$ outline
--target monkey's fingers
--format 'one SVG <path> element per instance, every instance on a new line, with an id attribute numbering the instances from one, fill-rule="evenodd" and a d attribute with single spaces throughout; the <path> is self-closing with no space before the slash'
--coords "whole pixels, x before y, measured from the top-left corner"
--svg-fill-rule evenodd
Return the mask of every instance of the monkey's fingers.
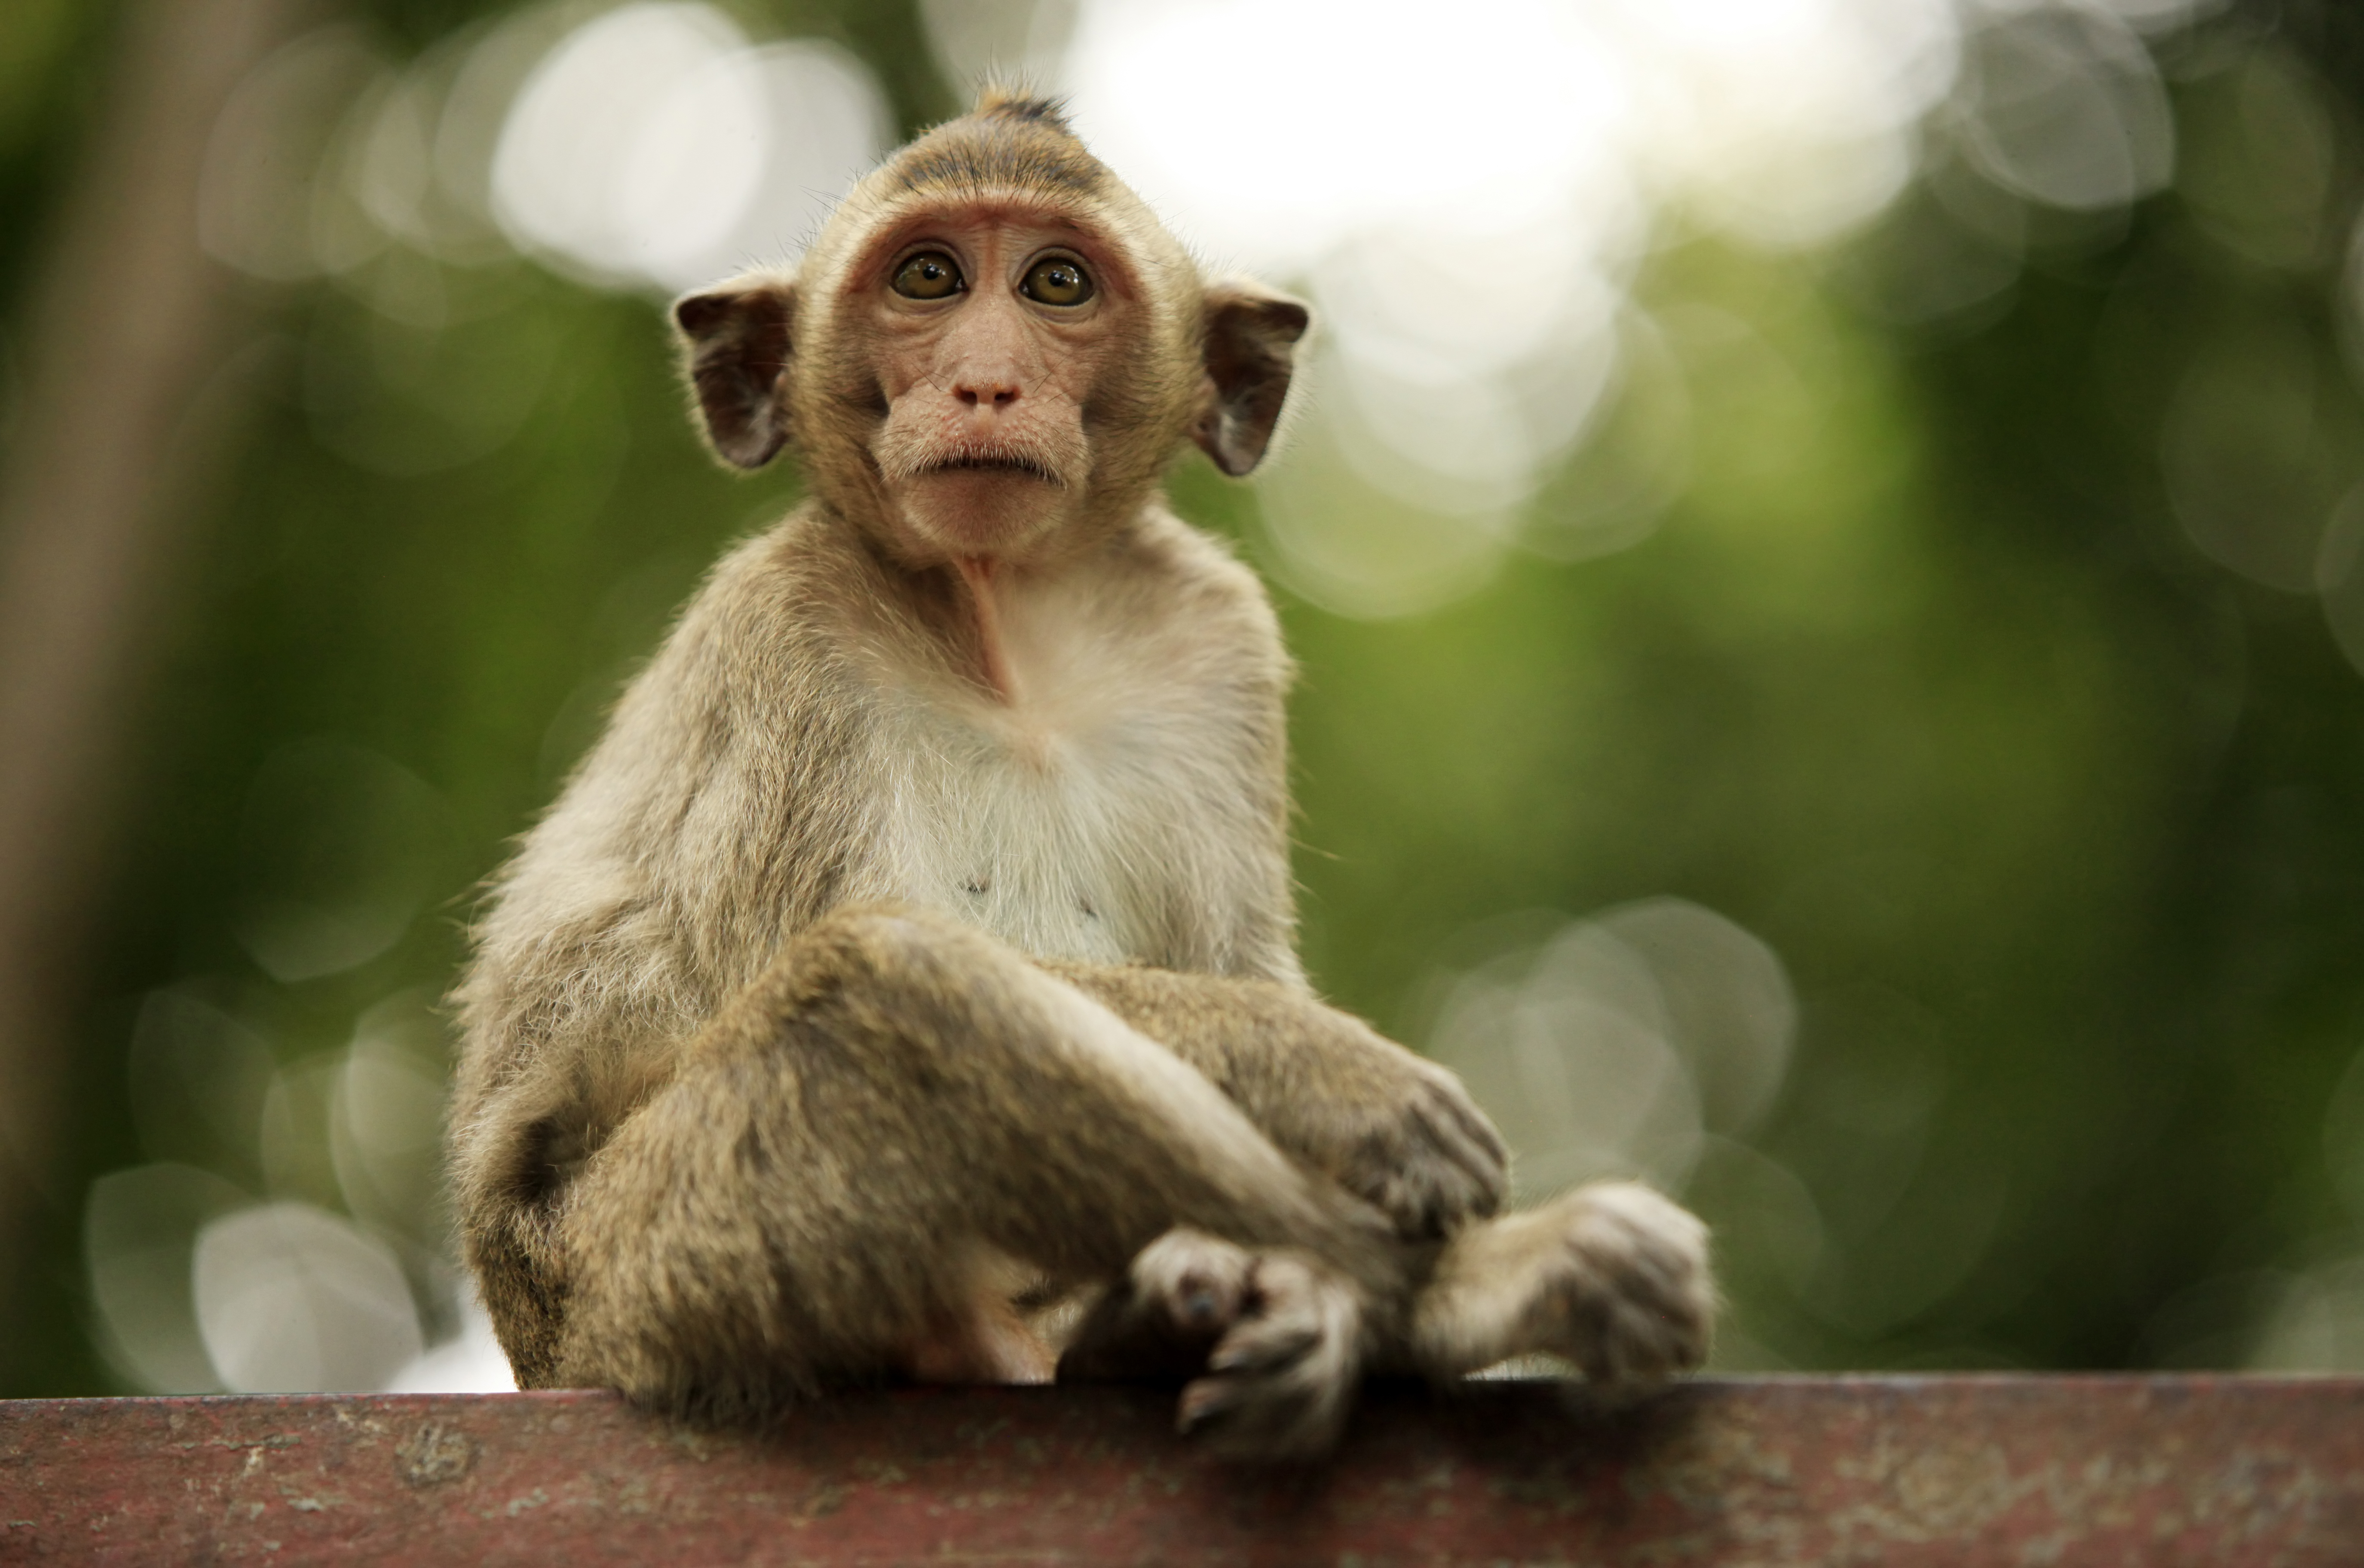
<path id="1" fill-rule="evenodd" d="M 1437 1097 L 1457 1146 L 1465 1151 L 1472 1172 L 1501 1182 L 1506 1176 L 1511 1155 L 1507 1143 L 1490 1119 L 1464 1091 Z M 1462 1088 L 1455 1079 L 1454 1089 Z"/>
<path id="2" fill-rule="evenodd" d="M 1200 1433 L 1221 1454 L 1242 1459 L 1299 1460 L 1319 1457 L 1333 1446 L 1348 1410 L 1361 1368 L 1359 1304 L 1352 1286 L 1308 1261 L 1281 1253 L 1257 1257 L 1254 1281 L 1241 1318 L 1209 1358 L 1210 1374 L 1186 1386 L 1176 1413 L 1179 1430 Z"/>
<path id="3" fill-rule="evenodd" d="M 1386 1122 L 1365 1135 L 1347 1168 L 1339 1173 L 1342 1184 L 1378 1207 L 1407 1240 L 1439 1240 L 1500 1210 L 1508 1189 L 1508 1154 L 1495 1130 L 1450 1074 L 1433 1069 Z"/>
<path id="4" fill-rule="evenodd" d="M 1457 1094 L 1438 1096 L 1422 1107 L 1421 1115 L 1430 1138 L 1469 1178 L 1480 1195 L 1474 1211 L 1484 1216 L 1496 1212 L 1507 1193 L 1510 1151 L 1492 1123 L 1464 1096 Z"/>

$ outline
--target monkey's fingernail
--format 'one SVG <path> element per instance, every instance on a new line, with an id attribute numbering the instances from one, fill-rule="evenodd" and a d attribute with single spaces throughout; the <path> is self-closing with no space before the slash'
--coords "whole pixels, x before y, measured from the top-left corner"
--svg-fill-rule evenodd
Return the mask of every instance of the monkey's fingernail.
<path id="1" fill-rule="evenodd" d="M 1300 1350 L 1295 1335 L 1279 1338 L 1269 1338 L 1261 1343 L 1252 1340 L 1226 1344 L 1219 1347 L 1210 1357 L 1208 1364 L 1210 1373 L 1224 1373 L 1249 1367 L 1288 1360 Z"/>
<path id="2" fill-rule="evenodd" d="M 1201 1379 L 1187 1385 L 1177 1404 L 1176 1432 L 1185 1435 L 1218 1414 L 1230 1401 L 1230 1393 L 1224 1385 L 1213 1379 Z"/>

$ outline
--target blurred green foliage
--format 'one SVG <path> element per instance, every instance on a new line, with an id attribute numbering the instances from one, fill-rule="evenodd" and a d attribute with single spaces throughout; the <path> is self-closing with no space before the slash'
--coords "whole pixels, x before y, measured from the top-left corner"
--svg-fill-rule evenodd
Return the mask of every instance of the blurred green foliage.
<path id="1" fill-rule="evenodd" d="M 1693 400 L 1689 481 L 1645 543 L 1574 565 L 1522 557 L 1478 595 L 1413 620 L 1358 622 L 1282 598 L 1303 678 L 1294 710 L 1307 956 L 1330 995 L 1418 1043 L 1469 930 L 1516 910 L 1585 911 L 1672 894 L 1728 915 L 1779 953 L 1801 997 L 1800 1044 L 1781 1097 L 1745 1151 L 1712 1153 L 1689 1196 L 1723 1231 L 1739 1353 L 1802 1366 L 2235 1363 L 2251 1353 L 2276 1283 L 2364 1250 L 2364 1214 L 2339 1196 L 2350 1161 L 2325 1110 L 2364 1041 L 2364 684 L 2301 584 L 2266 587 L 2202 556 L 2169 494 L 2189 441 L 2264 453 L 2225 504 L 2290 510 L 2303 545 L 2364 474 L 2352 321 L 2337 303 L 2358 184 L 2364 17 L 2329 0 L 2236 8 L 2169 47 L 2182 175 L 2115 230 L 2035 238 L 2019 276 L 1982 308 L 1909 322 L 1883 304 L 1914 251 L 1915 197 L 1838 252 L 1772 259 L 1697 238 L 1655 255 L 1640 284 Z M 449 982 L 474 886 L 552 794 L 616 689 L 719 549 L 791 504 L 792 465 L 748 483 L 720 473 L 693 441 L 657 310 L 511 262 L 440 270 L 451 327 L 406 328 L 334 282 L 258 293 L 264 324 L 234 369 L 246 401 L 231 459 L 188 504 L 200 538 L 142 713 L 120 853 L 74 1061 L 72 1126 L 38 1268 L 6 1287 L 0 1394 L 87 1394 L 122 1385 L 92 1347 L 78 1233 L 87 1184 L 110 1169 L 191 1153 L 142 1141 L 127 1062 L 142 997 L 176 985 L 251 1023 L 284 1065 L 337 1048 L 385 997 Z M 25 0 L 0 14 L 0 306 L 17 313 L 106 61 L 108 7 Z M 419 915 L 367 962 L 317 975 L 258 963 L 257 909 L 353 876 L 385 878 Z M 952 108 L 906 5 L 820 0 L 742 10 L 761 31 L 833 36 L 873 64 L 908 128 Z M 1173 482 L 1185 513 L 1260 550 L 1254 497 L 1191 459 Z M 419 50 L 491 9 L 461 0 L 367 6 L 391 47 Z M 391 762 L 380 794 L 321 805 L 300 769 L 326 743 Z M 1803 1184 L 1824 1262 L 1785 1242 L 1763 1161 Z M 2276 456 L 2275 395 L 2296 373 L 2321 450 Z M 1580 454 L 1534 506 L 1578 505 L 1599 454 Z"/>

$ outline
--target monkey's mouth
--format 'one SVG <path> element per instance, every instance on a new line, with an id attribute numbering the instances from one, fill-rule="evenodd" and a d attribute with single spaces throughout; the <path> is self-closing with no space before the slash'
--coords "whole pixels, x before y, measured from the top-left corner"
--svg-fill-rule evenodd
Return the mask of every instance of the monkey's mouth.
<path id="1" fill-rule="evenodd" d="M 942 460 L 930 465 L 926 473 L 970 472 L 1000 473 L 1025 476 L 1052 486 L 1062 486 L 1064 482 L 1043 464 L 1023 456 L 997 454 L 970 454 Z"/>

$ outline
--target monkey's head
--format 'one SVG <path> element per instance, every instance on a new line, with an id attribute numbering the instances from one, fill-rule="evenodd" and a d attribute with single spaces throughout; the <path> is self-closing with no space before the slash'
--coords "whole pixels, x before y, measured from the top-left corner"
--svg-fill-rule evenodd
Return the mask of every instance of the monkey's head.
<path id="1" fill-rule="evenodd" d="M 1281 409 L 1309 312 L 1299 302 L 1244 281 L 1210 284 L 1145 206 L 1081 144 L 1049 102 L 988 92 L 974 113 L 938 128 L 893 156 L 850 194 L 793 272 L 749 273 L 675 304 L 692 386 L 713 449 L 728 462 L 752 470 L 793 442 L 819 495 L 915 565 L 974 557 L 1022 562 L 1077 543 L 1132 516 L 1181 441 L 1193 439 L 1227 474 L 1244 474 L 1261 460 Z"/>

